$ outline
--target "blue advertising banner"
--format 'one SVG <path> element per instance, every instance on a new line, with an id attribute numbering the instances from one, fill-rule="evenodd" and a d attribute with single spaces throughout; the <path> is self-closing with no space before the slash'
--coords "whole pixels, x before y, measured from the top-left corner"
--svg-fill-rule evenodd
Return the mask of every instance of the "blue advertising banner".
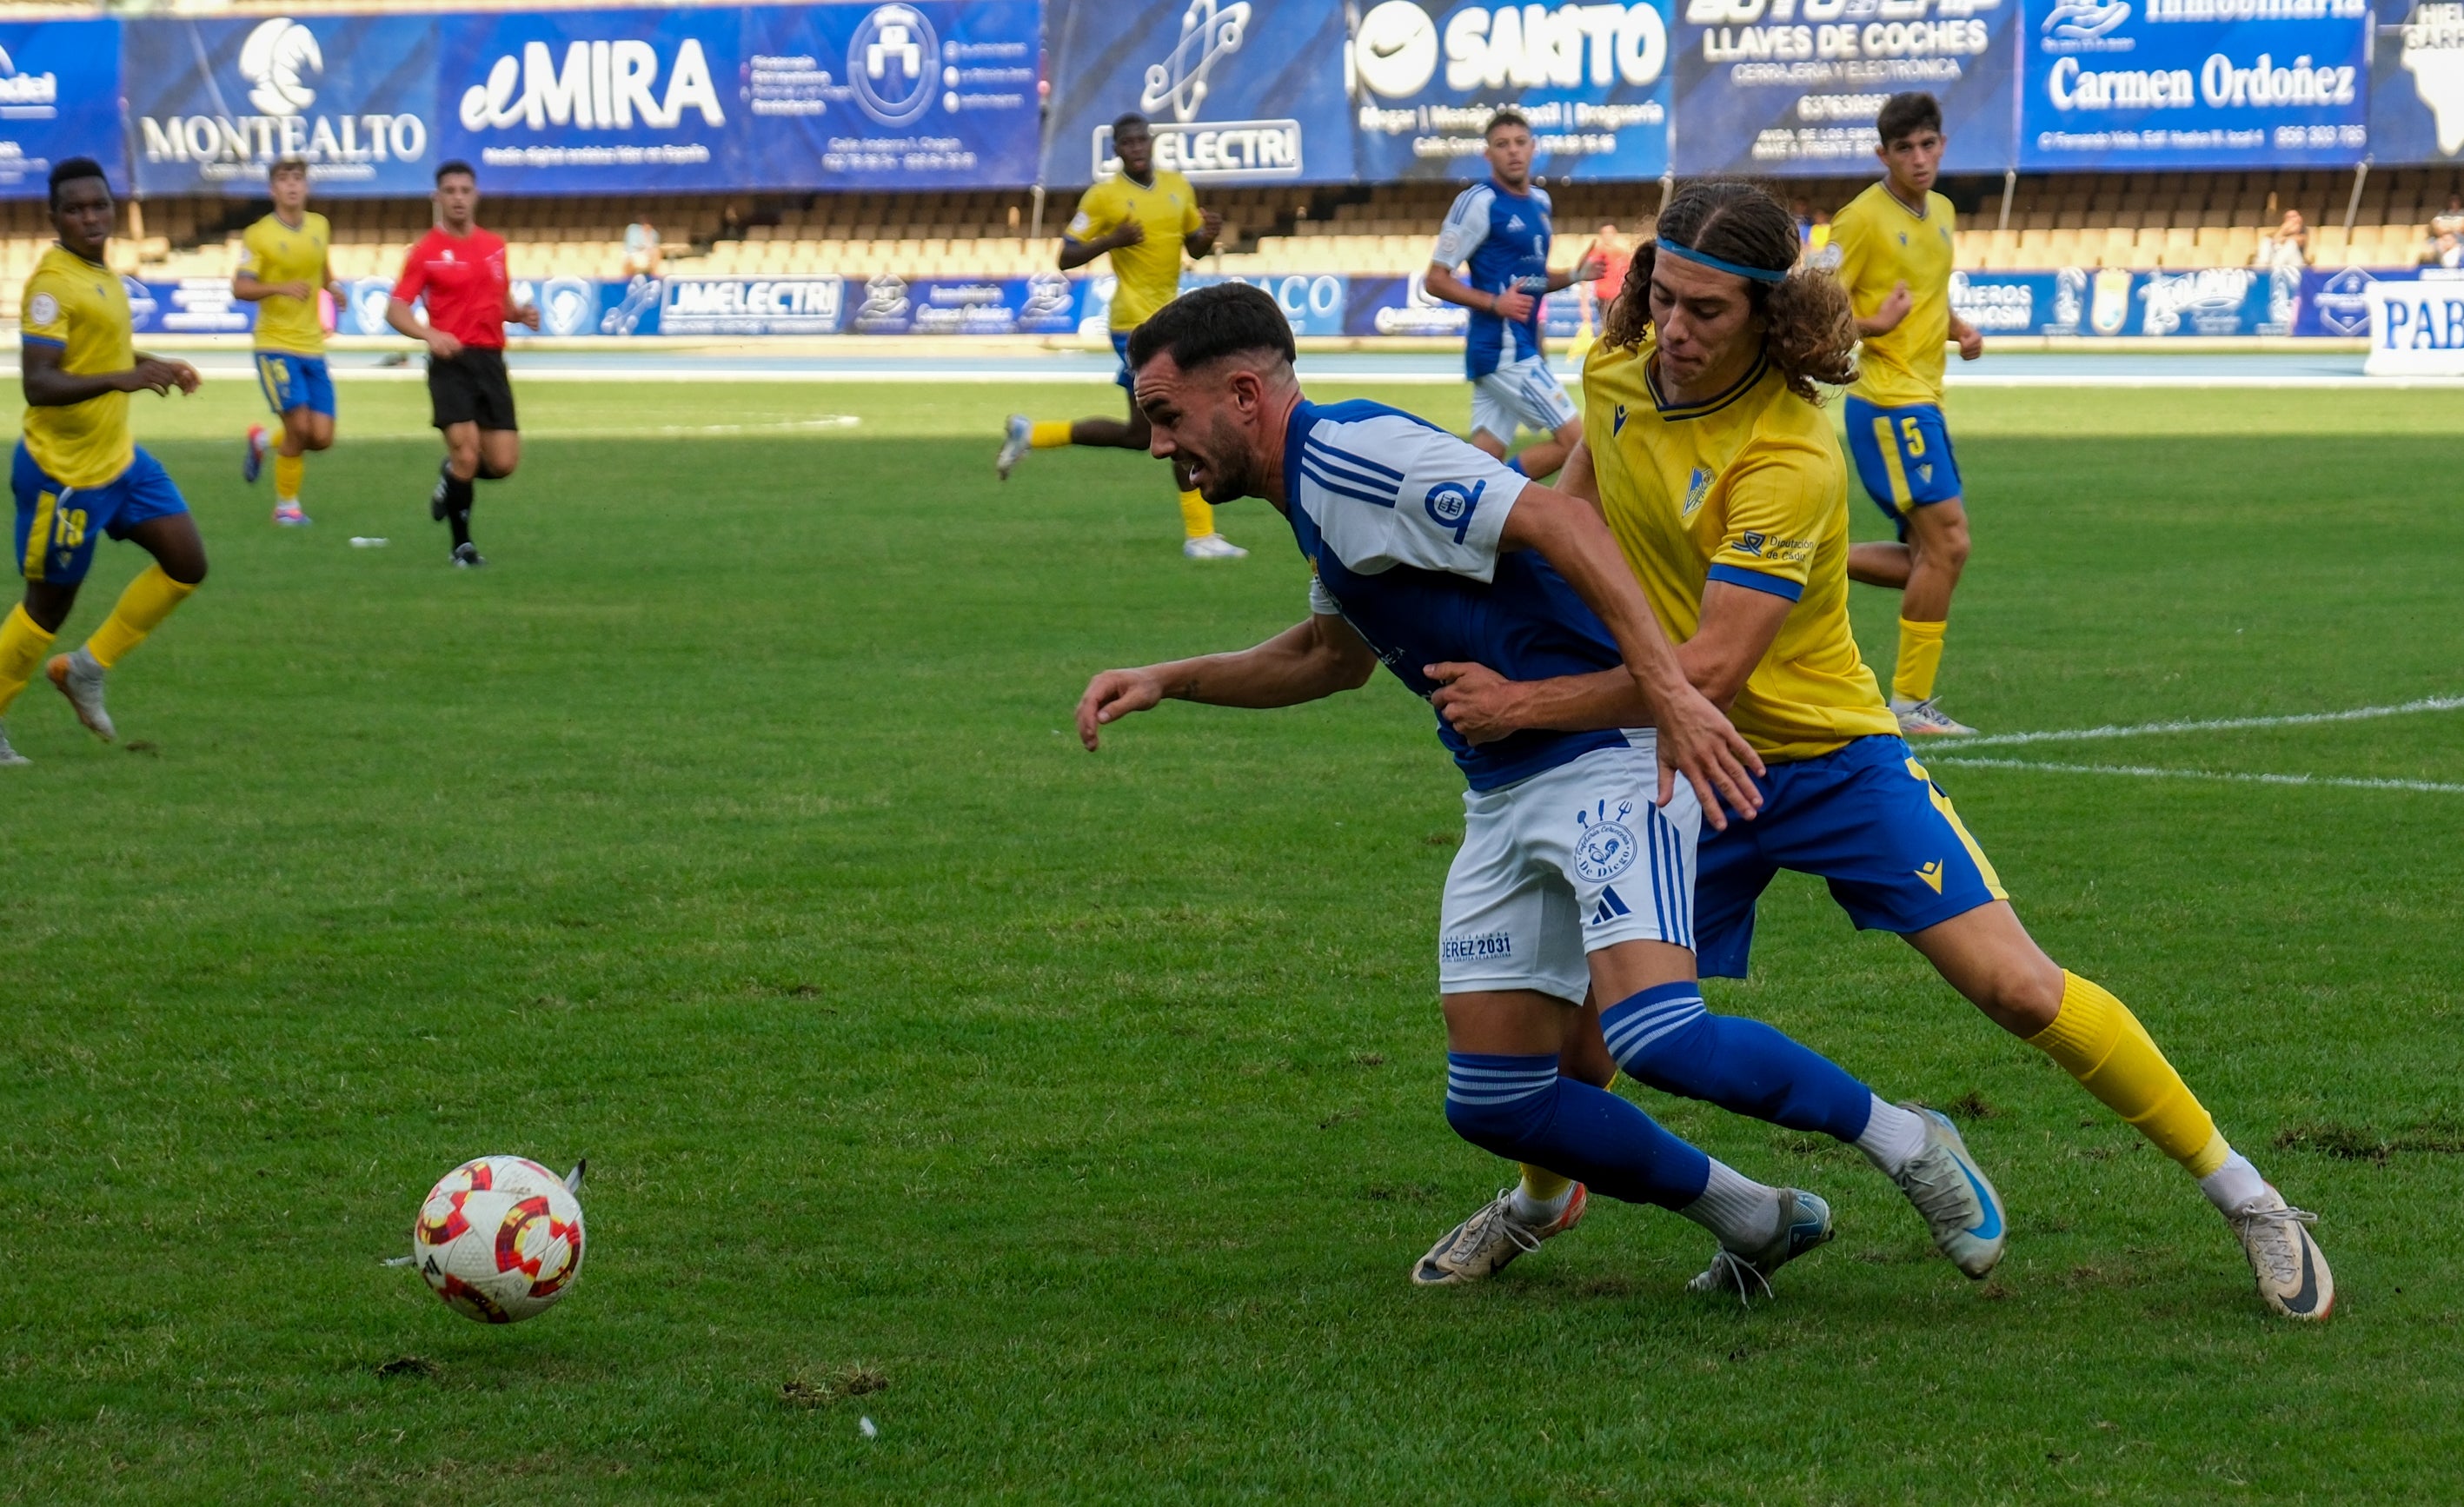
<path id="1" fill-rule="evenodd" d="M 2370 34 L 2366 0 L 2028 0 L 2018 166 L 2034 170 L 2327 165 L 2351 165 L 2369 148 L 2366 94 Z"/>
<path id="2" fill-rule="evenodd" d="M 1347 40 L 1343 9 L 1330 0 L 1187 0 L 1131 8 L 1105 0 L 1056 0 L 1047 26 L 1053 105 L 1043 155 L 1042 181 L 1059 186 L 1087 186 L 1115 171 L 1110 126 L 1120 114 L 1136 111 L 1152 120 L 1157 166 L 1183 172 L 1196 184 L 1351 181 L 1355 162 L 1344 75 Z"/>
<path id="3" fill-rule="evenodd" d="M 1683 0 L 1677 34 L 1675 161 L 1680 174 L 1837 175 L 1875 167 L 1875 117 L 1891 93 L 1931 92 L 1943 105 L 1947 146 L 1943 167 L 1949 172 L 2002 171 L 2012 164 L 2015 110 L 2013 54 L 2021 0 Z"/>
<path id="4" fill-rule="evenodd" d="M 44 198 L 48 192 L 47 176 L 54 163 L 76 155 L 99 160 L 116 193 L 129 188 L 120 109 L 121 80 L 120 26 L 115 20 L 0 24 L 0 198 Z"/>
<path id="5" fill-rule="evenodd" d="M 120 27 L 135 186 L 141 193 L 261 195 L 270 164 L 288 157 L 304 158 L 319 193 L 405 196 L 429 192 L 435 162 L 435 19 L 427 17 L 331 16 L 300 20 L 281 16 L 261 20 L 133 20 Z"/>
<path id="6" fill-rule="evenodd" d="M 2372 161 L 2379 164 L 2453 164 L 2464 151 L 2464 5 L 2453 0 L 2390 0 L 2378 11 L 2379 25 L 2372 55 L 2368 139 Z"/>
<path id="7" fill-rule="evenodd" d="M 1384 0 L 1361 15 L 1350 44 L 1350 73 L 1353 80 L 1356 170 L 1364 179 L 1485 178 L 1481 129 L 1494 109 L 1511 105 L 1529 119 L 1537 143 L 1533 170 L 1553 182 L 1568 178 L 1653 180 L 1667 171 L 1670 79 L 1667 0 L 1547 7 L 1441 0 Z"/>

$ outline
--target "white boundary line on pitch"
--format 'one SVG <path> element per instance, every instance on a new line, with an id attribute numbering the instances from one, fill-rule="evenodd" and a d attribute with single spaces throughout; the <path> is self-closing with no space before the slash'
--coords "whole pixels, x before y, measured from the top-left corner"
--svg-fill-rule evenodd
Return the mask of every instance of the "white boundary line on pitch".
<path id="1" fill-rule="evenodd" d="M 1927 765 L 2116 775 L 2148 778 L 2172 778 L 2296 786 L 2315 786 L 2372 790 L 2391 790 L 2423 793 L 2464 794 L 2464 784 L 2405 779 L 2314 775 L 2298 774 L 2250 773 L 2139 766 L 2122 766 L 2044 762 L 2023 759 L 1978 758 L 1926 754 L 1923 758 Z"/>
<path id="2" fill-rule="evenodd" d="M 2090 729 L 2036 732 L 1958 738 L 1956 746 L 1960 750 L 2053 742 L 2087 741 L 2148 735 L 2301 726 L 2365 720 L 2396 715 L 2464 709 L 2464 695 L 2424 698 L 2402 704 L 2321 712 L 2200 720 L 2181 720 L 2131 725 L 2111 725 Z"/>

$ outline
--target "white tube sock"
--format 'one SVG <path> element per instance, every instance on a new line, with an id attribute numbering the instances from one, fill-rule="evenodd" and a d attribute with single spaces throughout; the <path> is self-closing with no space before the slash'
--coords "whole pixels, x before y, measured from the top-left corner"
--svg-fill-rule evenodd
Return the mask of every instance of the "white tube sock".
<path id="1" fill-rule="evenodd" d="M 1716 1159 L 1709 1159 L 1709 1180 L 1702 1196 L 1677 1212 L 1712 1232 L 1725 1248 L 1751 1253 L 1770 1243 L 1779 1234 L 1782 1215 L 1776 1190 L 1743 1176 Z"/>
<path id="2" fill-rule="evenodd" d="M 1874 1096 L 1868 1125 L 1853 1143 L 1886 1175 L 1895 1175 L 1925 1146 L 1925 1120 L 1915 1113 Z"/>

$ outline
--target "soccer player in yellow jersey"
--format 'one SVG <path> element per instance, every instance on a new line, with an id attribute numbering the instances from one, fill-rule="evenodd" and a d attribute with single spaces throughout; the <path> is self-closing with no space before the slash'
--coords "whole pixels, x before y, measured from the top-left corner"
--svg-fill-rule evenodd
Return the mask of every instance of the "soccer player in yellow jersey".
<path id="1" fill-rule="evenodd" d="M 327 258 L 331 236 L 328 219 L 306 209 L 309 183 L 306 162 L 294 158 L 276 162 L 269 171 L 269 188 L 275 208 L 245 231 L 242 256 L 231 286 L 235 297 L 259 304 L 254 339 L 256 368 L 267 401 L 283 426 L 275 461 L 275 524 L 297 527 L 311 523 L 298 503 L 306 451 L 328 449 L 335 434 L 335 393 L 324 355 L 324 334 L 317 294 L 335 289 Z M 267 446 L 266 430 L 261 425 L 250 430 L 242 479 L 253 484 L 260 472 Z"/>
<path id="2" fill-rule="evenodd" d="M 1199 207 L 1194 188 L 1183 175 L 1153 166 L 1153 131 L 1144 117 L 1132 113 L 1114 121 L 1113 138 L 1121 170 L 1087 191 L 1067 229 L 1058 266 L 1066 273 L 1108 254 L 1115 281 L 1109 320 L 1112 345 L 1122 363 L 1114 381 L 1127 392 L 1133 385 L 1125 356 L 1130 334 L 1150 316 L 1178 295 L 1183 254 L 1198 259 L 1212 250 L 1222 224 L 1220 213 Z M 1023 415 L 1010 415 L 996 471 L 1003 480 L 1028 450 L 1075 445 L 1145 450 L 1149 446 L 1150 423 L 1132 399 L 1127 422 L 1100 418 L 1033 422 Z M 1241 558 L 1248 553 L 1218 535 L 1212 510 L 1176 463 L 1174 470 L 1184 525 L 1184 555 L 1193 558 Z"/>
<path id="3" fill-rule="evenodd" d="M 51 658 L 46 672 L 88 730 L 109 742 L 116 734 L 102 699 L 104 673 L 145 638 L 203 581 L 207 567 L 203 544 L 177 487 L 157 461 L 134 445 L 127 418 L 128 395 L 138 391 L 194 393 L 200 382 L 193 366 L 134 352 L 130 309 L 122 280 L 103 264 L 116 207 L 102 168 L 91 158 L 70 158 L 51 169 L 49 201 L 58 243 L 46 251 L 23 291 L 21 367 L 26 410 L 12 469 L 15 555 L 27 583 L 23 599 L 0 623 L 0 715 L 5 715 L 71 611 L 100 536 L 134 540 L 156 560 L 128 585 L 110 615 L 77 651 Z M 0 729 L 0 766 L 27 764 Z"/>
<path id="4" fill-rule="evenodd" d="M 1819 271 L 1798 271 L 1795 229 L 1776 199 L 1740 183 L 1696 183 L 1678 192 L 1661 217 L 1658 246 L 1641 248 L 1584 376 L 1586 444 L 1570 458 L 1562 485 L 1596 500 L 1695 686 L 1727 713 L 1765 762 L 1759 815 L 1702 834 L 1696 883 L 1696 954 L 1704 976 L 1745 975 L 1758 895 L 1781 867 L 1819 875 L 1858 927 L 1899 932 L 1994 1022 L 2036 1047 L 2193 1175 L 2240 1237 L 2265 1300 L 2280 1315 L 2322 1321 L 2333 1307 L 2333 1278 L 2306 1229 L 2314 1216 L 2291 1207 L 2229 1143 L 2127 1007 L 2101 987 L 2053 963 L 2024 929 L 1982 850 L 1900 734 L 1849 629 L 1845 465 L 1815 402 L 1815 382 L 1841 384 L 1849 374 L 1852 323 L 1841 290 Z M 1615 675 L 1513 683 L 1480 666 L 1436 666 L 1436 706 L 1475 742 L 1525 730 L 1627 726 L 1639 707 Z M 1754 1112 L 1683 1066 L 1656 1059 L 1653 1040 L 1611 1011 L 1602 1017 L 1605 1042 L 1623 1067 L 1653 1085 Z"/>
<path id="5" fill-rule="evenodd" d="M 1824 257 L 1846 286 L 1863 346 L 1844 414 L 1849 449 L 1866 491 L 1897 524 L 1901 542 L 1856 544 L 1849 553 L 1850 579 L 1903 591 L 1899 644 L 1890 705 L 1903 734 L 1957 735 L 1974 732 L 1940 710 L 1934 689 L 1951 599 L 1970 548 L 1959 472 L 1942 413 L 1946 341 L 1956 341 L 1965 360 L 1983 355 L 1983 337 L 1949 308 L 1949 281 L 1954 262 L 1955 212 L 1947 198 L 1932 191 L 1945 145 L 1940 108 L 1932 95 L 1909 92 L 1888 98 L 1877 121 L 1886 177 L 1859 195 L 1835 217 Z"/>

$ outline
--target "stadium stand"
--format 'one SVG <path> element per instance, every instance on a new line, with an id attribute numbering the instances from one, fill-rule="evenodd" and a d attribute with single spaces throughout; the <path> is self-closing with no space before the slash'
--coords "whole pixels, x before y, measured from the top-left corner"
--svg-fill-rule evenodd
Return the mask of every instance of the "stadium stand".
<path id="1" fill-rule="evenodd" d="M 628 199 L 489 199 L 482 219 L 509 238 L 516 276 L 621 277 L 625 225 L 646 215 L 661 229 L 670 275 L 734 276 L 802 273 L 1017 276 L 1051 268 L 1075 195 L 1048 196 L 1038 238 L 1031 195 L 1024 190 L 821 194 L 775 199 L 669 194 Z M 2311 255 L 2316 266 L 2409 267 L 2431 255 L 2431 220 L 2464 182 L 2453 169 L 2409 168 L 2370 172 L 2353 207 L 2351 175 L 2339 171 L 2021 177 L 2012 192 L 2006 225 L 2001 180 L 1948 180 L 1944 186 L 1962 209 L 1961 266 L 1970 270 L 2119 267 L 2169 270 L 2248 266 L 2285 209 L 2299 209 L 2313 228 Z M 1462 185 L 1431 181 L 1367 187 L 1225 187 L 1204 195 L 1227 224 L 1211 270 L 1245 275 L 1303 273 L 1410 274 L 1425 266 L 1435 229 Z M 228 277 L 236 260 L 239 233 L 264 207 L 242 200 L 164 199 L 131 206 L 127 238 L 114 243 L 115 266 L 155 280 Z M 427 201 L 326 199 L 316 204 L 334 222 L 336 273 L 346 277 L 388 275 L 429 221 Z M 1571 252 L 1603 221 L 1647 232 L 1658 185 L 1573 183 L 1551 186 L 1560 243 Z M 0 317 L 14 317 L 17 291 L 51 234 L 40 203 L 0 204 Z M 1860 178 L 1778 182 L 1776 191 L 1827 212 L 1866 186 Z"/>

